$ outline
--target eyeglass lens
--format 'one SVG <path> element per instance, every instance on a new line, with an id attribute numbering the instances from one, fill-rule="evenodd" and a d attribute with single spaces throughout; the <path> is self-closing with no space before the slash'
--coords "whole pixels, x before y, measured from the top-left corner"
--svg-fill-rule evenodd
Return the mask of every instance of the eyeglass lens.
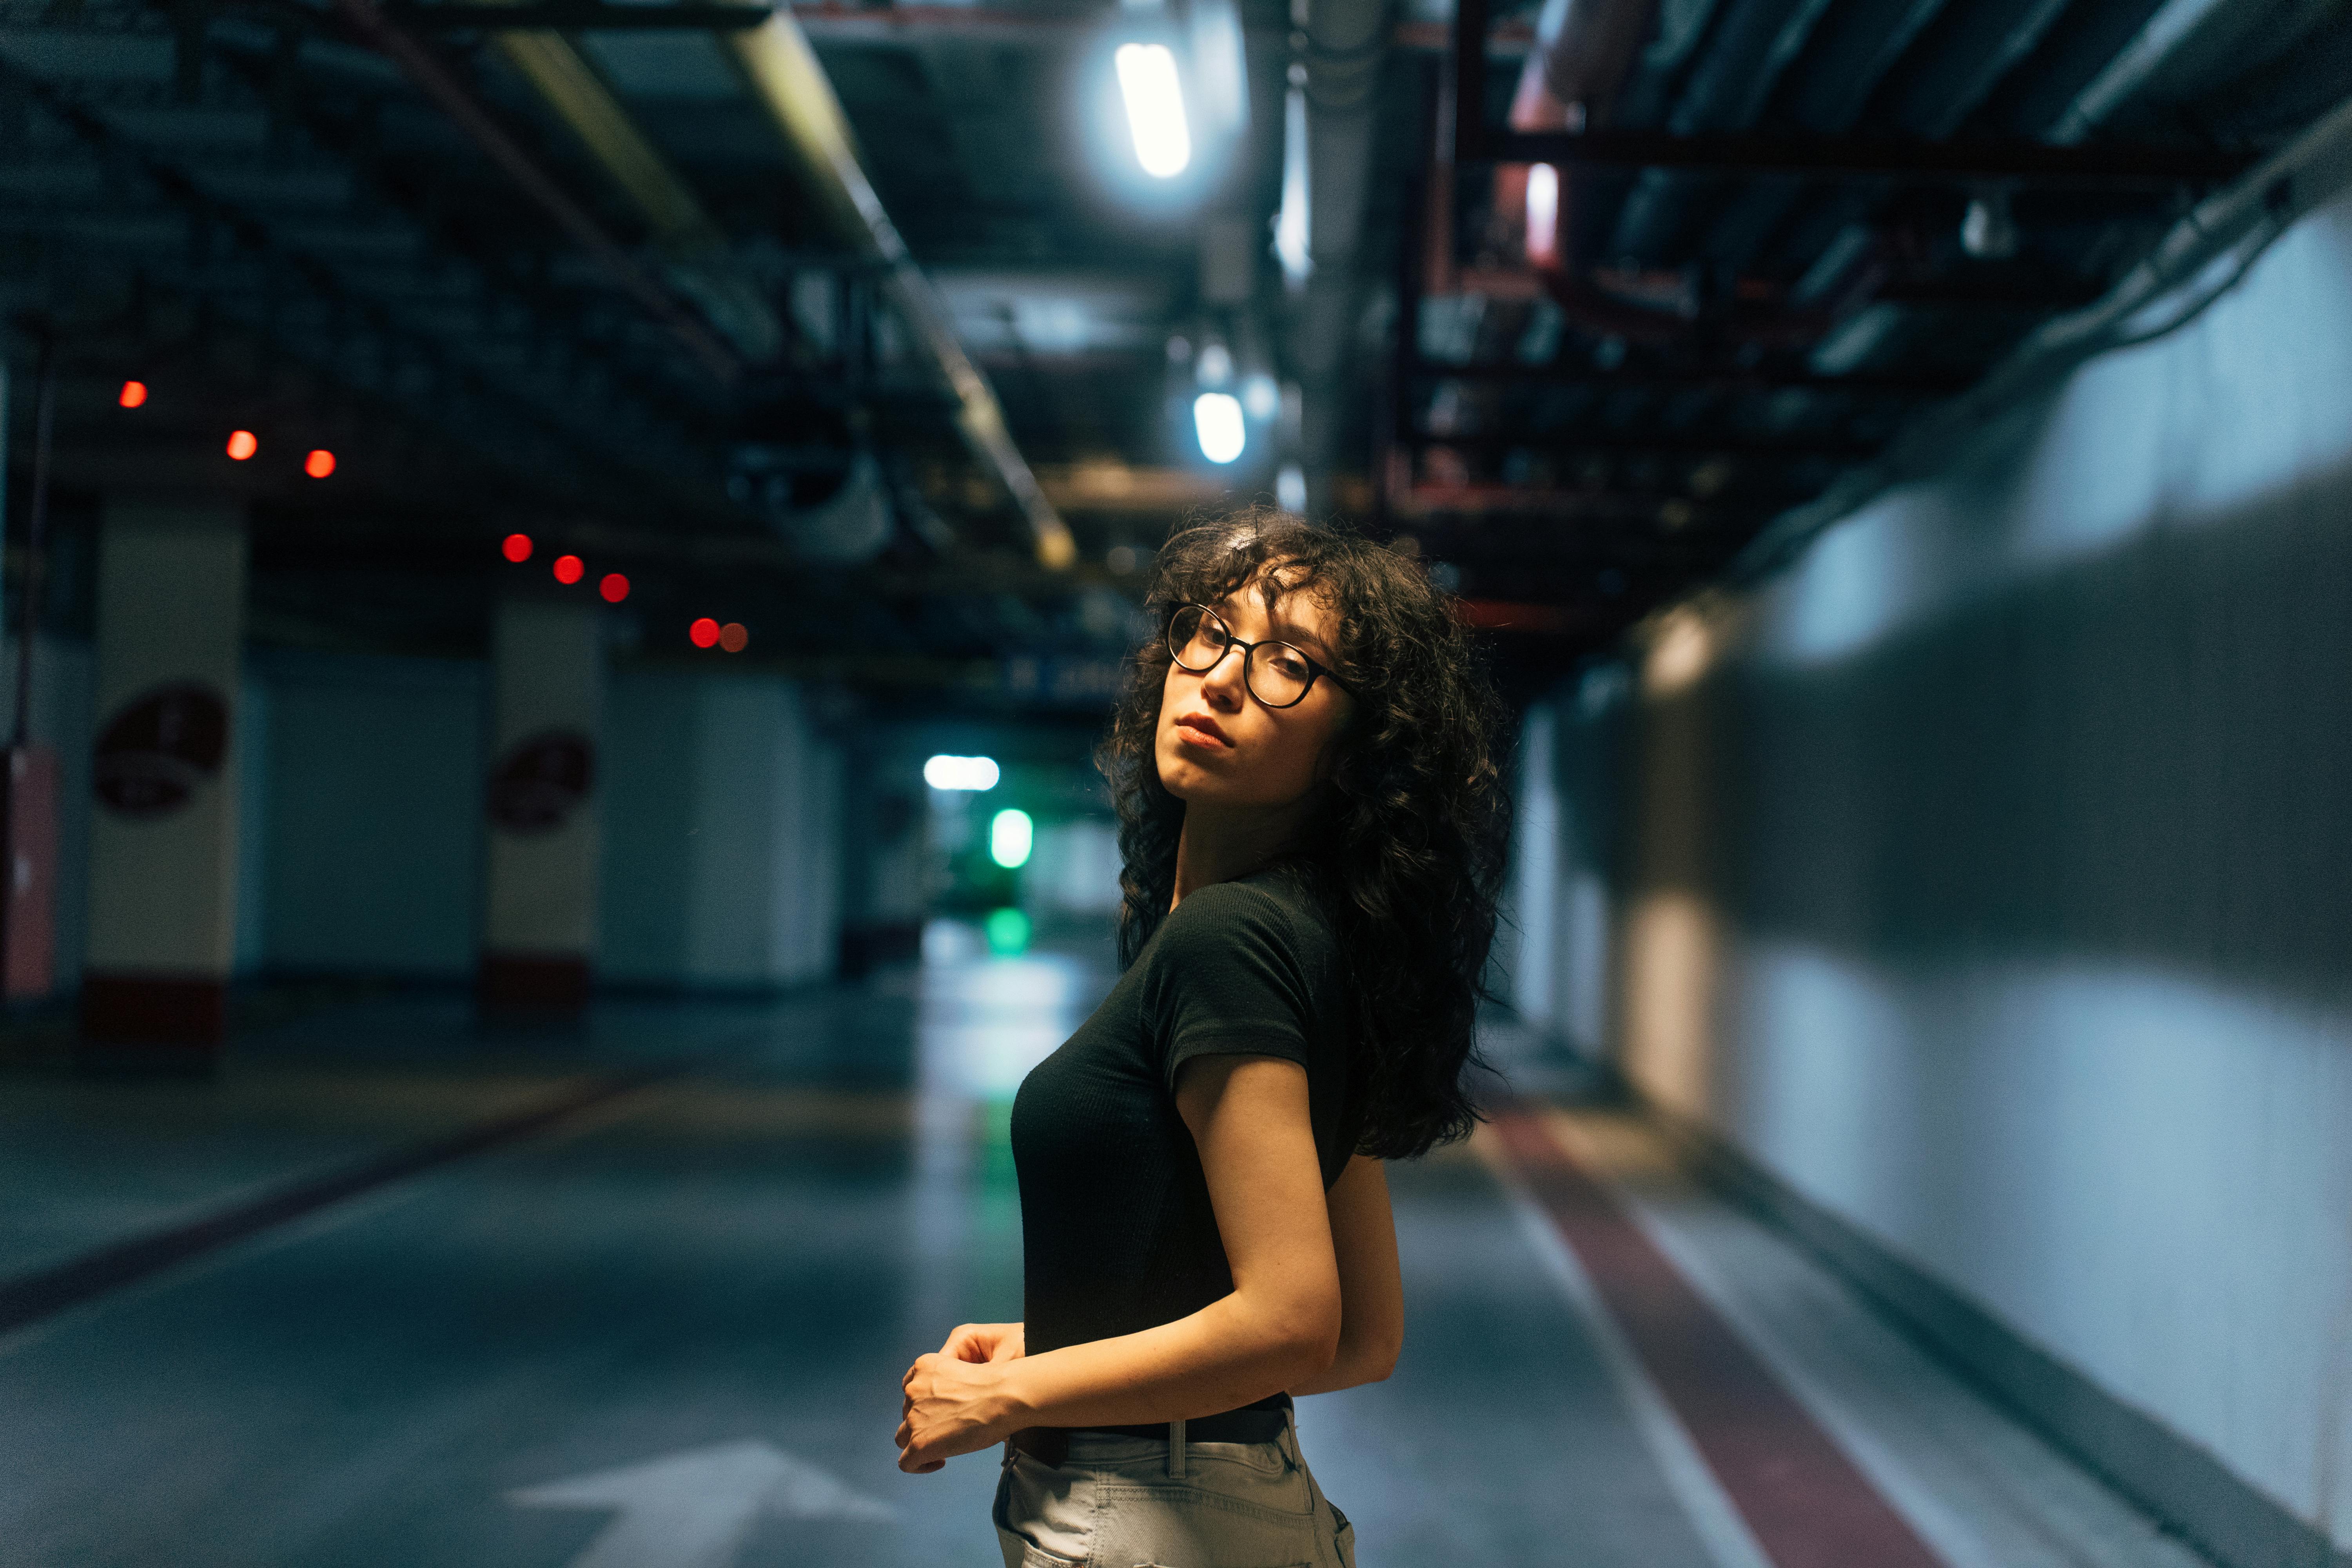
<path id="1" fill-rule="evenodd" d="M 1243 679 L 1255 698 L 1270 707 L 1286 707 L 1303 699 L 1313 675 L 1305 657 L 1298 650 L 1280 642 L 1262 642 L 1254 646 L 1245 657 Z M 1199 606 L 1185 606 L 1171 620 L 1169 637 L 1170 652 L 1179 666 L 1192 673 L 1205 673 L 1232 648 L 1233 635 L 1221 618 Z"/>

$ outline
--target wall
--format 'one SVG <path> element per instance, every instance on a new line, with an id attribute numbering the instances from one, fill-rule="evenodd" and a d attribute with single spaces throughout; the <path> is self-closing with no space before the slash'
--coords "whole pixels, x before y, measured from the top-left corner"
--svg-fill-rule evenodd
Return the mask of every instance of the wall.
<path id="1" fill-rule="evenodd" d="M 481 661 L 256 650 L 247 658 L 248 712 L 261 716 L 245 731 L 246 765 L 259 774 L 265 802 L 248 826 L 245 855 L 260 865 L 241 879 L 242 889 L 259 888 L 260 909 L 241 913 L 241 925 L 260 927 L 259 950 L 240 953 L 241 967 L 287 973 L 365 973 L 410 978 L 469 979 L 475 968 L 480 920 L 486 670 Z"/>
<path id="2" fill-rule="evenodd" d="M 2305 218 L 2218 305 L 2175 335 L 2105 356 L 1974 440 L 1939 476 L 1879 497 L 1761 585 L 1695 602 L 1656 626 L 1632 685 L 1603 671 L 1549 704 L 1561 844 L 1623 787 L 1625 814 L 1606 847 L 1528 853 L 1517 890 L 1553 933 L 1521 995 L 1601 1037 L 1646 1097 L 1706 1131 L 1948 1328 L 1948 1346 L 2229 1563 L 2315 1561 L 2320 1536 L 2352 1542 L 2352 203 Z M 1571 883 L 1594 876 L 1618 949 L 1602 984 L 1571 955 Z"/>
<path id="3" fill-rule="evenodd" d="M 614 679 L 607 714 L 606 837 L 600 973 L 608 980 L 718 987 L 761 987 L 803 982 L 834 973 L 840 918 L 841 752 L 818 733 L 800 688 L 777 679 L 631 671 Z"/>
<path id="4" fill-rule="evenodd" d="M 251 650 L 238 760 L 247 784 L 240 874 L 239 966 L 245 973 L 367 974 L 467 984 L 476 973 L 481 921 L 487 668 L 482 661 Z M 740 988 L 795 984 L 832 973 L 836 944 L 839 784 L 837 750 L 816 734 L 795 685 L 775 679 L 622 670 L 612 678 L 602 757 L 604 836 L 597 973 L 614 983 Z M 87 738 L 74 749 L 84 782 L 68 782 L 68 800 L 87 801 Z"/>

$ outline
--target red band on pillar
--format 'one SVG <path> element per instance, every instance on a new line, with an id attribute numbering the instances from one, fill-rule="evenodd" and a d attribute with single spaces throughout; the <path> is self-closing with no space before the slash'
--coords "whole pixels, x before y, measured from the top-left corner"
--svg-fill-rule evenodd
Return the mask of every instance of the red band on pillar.
<path id="1" fill-rule="evenodd" d="M 86 975 L 81 991 L 80 1017 L 82 1037 L 91 1043 L 152 1046 L 180 1046 L 205 1049 L 219 1047 L 226 1036 L 226 984 L 219 980 L 138 975 Z"/>
<path id="2" fill-rule="evenodd" d="M 585 1005 L 591 986 L 591 966 L 584 958 L 492 952 L 483 955 L 478 978 L 479 997 L 488 1005 L 576 1010 Z"/>

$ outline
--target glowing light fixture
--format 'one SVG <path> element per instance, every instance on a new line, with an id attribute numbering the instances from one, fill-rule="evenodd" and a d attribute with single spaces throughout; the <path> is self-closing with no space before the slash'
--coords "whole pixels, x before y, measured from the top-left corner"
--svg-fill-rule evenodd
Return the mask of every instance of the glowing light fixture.
<path id="1" fill-rule="evenodd" d="M 529 535 L 519 531 L 506 536 L 501 545 L 501 553 L 508 562 L 514 563 L 523 563 L 530 557 L 533 548 L 533 542 Z"/>
<path id="2" fill-rule="evenodd" d="M 1279 390 L 1272 376 L 1262 372 L 1256 372 L 1244 377 L 1240 390 L 1240 395 L 1245 411 L 1252 418 L 1262 421 L 1273 418 L 1280 412 L 1281 402 Z"/>
<path id="3" fill-rule="evenodd" d="M 1160 179 L 1171 178 L 1188 167 L 1192 151 L 1174 53 L 1163 44 L 1129 43 L 1116 49 L 1114 63 L 1138 160 L 1147 174 Z"/>
<path id="4" fill-rule="evenodd" d="M 994 814 L 990 826 L 990 851 L 992 858 L 998 866 L 1010 869 L 1024 866 L 1031 856 L 1034 836 L 1034 821 L 1024 811 L 1008 808 Z"/>
<path id="5" fill-rule="evenodd" d="M 118 405 L 124 408 L 136 408 L 142 406 L 149 398 L 149 390 L 145 383 L 135 380 L 129 380 L 122 384 L 118 396 Z"/>
<path id="6" fill-rule="evenodd" d="M 314 449 L 306 456 L 303 472 L 314 479 L 323 479 L 331 475 L 336 469 L 336 459 L 332 452 L 323 449 Z"/>
<path id="7" fill-rule="evenodd" d="M 571 554 L 558 556 L 552 564 L 552 574 L 558 582 L 567 585 L 578 583 L 584 574 L 584 563 L 580 557 Z"/>
<path id="8" fill-rule="evenodd" d="M 1031 934 L 1031 924 L 1027 916 L 1017 908 L 1005 907 L 991 910 L 983 922 L 983 930 L 991 953 L 996 956 L 1018 956 L 1026 950 Z"/>
<path id="9" fill-rule="evenodd" d="M 720 635 L 720 627 L 714 618 L 701 617 L 693 621 L 688 629 L 689 641 L 698 648 L 709 648 L 717 645 Z"/>
<path id="10" fill-rule="evenodd" d="M 929 758 L 924 765 L 923 773 L 926 784 L 934 790 L 981 792 L 995 788 L 1002 772 L 994 760 L 984 756 L 964 756 L 940 753 Z"/>
<path id="11" fill-rule="evenodd" d="M 1229 464 L 1240 457 L 1247 441 L 1243 406 L 1236 397 L 1225 393 L 1203 393 L 1195 398 L 1193 409 L 1196 434 L 1203 455 L 1216 464 Z"/>
<path id="12" fill-rule="evenodd" d="M 1274 247 L 1287 289 L 1294 293 L 1304 287 L 1312 270 L 1305 66 L 1295 61 L 1289 68 L 1289 81 L 1285 106 L 1283 168 L 1280 200 L 1274 227 Z"/>
<path id="13" fill-rule="evenodd" d="M 606 602 L 617 604 L 625 600 L 630 592 L 630 582 L 623 574 L 606 574 L 599 582 L 599 593 Z"/>
<path id="14" fill-rule="evenodd" d="M 257 438 L 252 432 L 241 429 L 232 432 L 227 440 L 226 449 L 227 455 L 232 460 L 243 461 L 251 458 L 257 450 Z"/>
<path id="15" fill-rule="evenodd" d="M 748 630 L 742 624 L 730 622 L 721 626 L 719 633 L 719 645 L 723 651 L 730 653 L 740 653 L 748 645 Z"/>
<path id="16" fill-rule="evenodd" d="M 1526 204 L 1526 249 L 1529 262 L 1546 266 L 1556 261 L 1559 193 L 1558 170 L 1553 165 L 1538 163 L 1528 168 Z"/>
<path id="17" fill-rule="evenodd" d="M 1276 475 L 1276 494 L 1277 506 L 1284 511 L 1304 516 L 1307 503 L 1307 488 L 1302 466 L 1295 461 L 1283 464 Z"/>

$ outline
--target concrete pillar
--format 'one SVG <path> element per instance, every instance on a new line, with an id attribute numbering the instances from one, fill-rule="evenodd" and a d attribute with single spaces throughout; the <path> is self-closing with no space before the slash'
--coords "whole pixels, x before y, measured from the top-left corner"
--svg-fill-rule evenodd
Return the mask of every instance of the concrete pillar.
<path id="1" fill-rule="evenodd" d="M 488 792 L 488 848 L 480 994 L 486 1005 L 573 1009 L 586 1002 L 595 950 L 601 833 L 596 792 L 604 678 L 597 610 L 585 605 L 516 600 L 500 605 L 494 634 L 491 768 Z"/>
<path id="2" fill-rule="evenodd" d="M 243 623 L 247 546 L 241 508 L 228 503 L 121 501 L 106 508 L 100 560 L 87 961 L 80 1011 L 84 1039 L 94 1043 L 181 1047 L 209 1057 L 224 1037 L 226 989 L 234 949 L 236 807 L 233 745 Z"/>

